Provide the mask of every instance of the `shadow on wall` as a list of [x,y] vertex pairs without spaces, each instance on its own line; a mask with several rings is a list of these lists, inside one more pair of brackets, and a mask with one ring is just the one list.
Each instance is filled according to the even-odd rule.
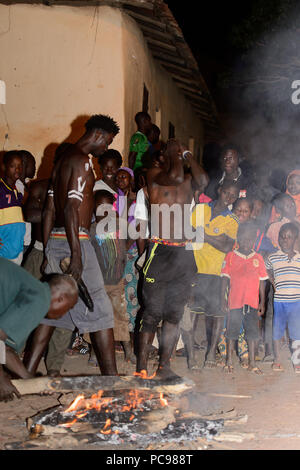
[[[70,143],[73,144],[84,134],[85,130],[85,125],[86,121],[91,117],[87,115],[79,115],[71,124],[71,130],[68,136],[60,143],[51,143],[47,145],[43,153],[43,156],[41,160],[41,163],[37,171],[37,180],[48,179],[51,175],[53,167],[54,158],[58,148],[64,144]],[[101,173],[98,164],[94,161],[95,171],[97,175],[97,178],[99,178]]]

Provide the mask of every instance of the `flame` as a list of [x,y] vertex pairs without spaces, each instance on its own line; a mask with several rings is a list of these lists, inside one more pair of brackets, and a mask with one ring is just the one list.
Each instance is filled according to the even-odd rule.
[[139,377],[143,379],[152,379],[156,376],[156,372],[154,372],[154,374],[150,376],[148,374],[146,370],[142,370],[139,372],[135,372],[134,375],[135,376]]
[[109,434],[111,433],[111,429],[106,429],[109,428],[111,425],[111,420],[109,417],[106,421],[106,422],[103,428],[100,432],[103,434]]
[[[127,399],[125,404],[120,404],[116,398],[110,397],[103,397],[103,390],[100,390],[90,397],[85,399],[83,394],[78,395],[64,412],[65,413],[73,413],[74,419],[68,423],[60,424],[60,426],[71,428],[77,421],[77,420],[82,418],[88,414],[89,410],[95,410],[107,414],[111,413],[114,408],[119,412],[131,412],[130,418],[127,418],[131,423],[136,416],[133,412],[133,410],[137,410],[148,401],[152,401],[154,394],[147,396],[142,390],[131,390],[128,392]],[[111,427],[112,425],[112,420],[108,417],[103,428],[100,432],[103,434],[120,433],[118,430],[112,431]],[[164,407],[168,406],[168,401],[164,398],[163,393],[160,393],[159,400],[160,406]],[[156,375],[149,377],[145,370],[135,375],[145,378],[152,378]],[[115,405],[112,404],[116,401]]]
[[75,399],[71,404],[67,410],[65,410],[65,414],[66,413],[74,411],[78,408],[79,404],[83,399],[84,401],[84,395],[78,395]]
[[163,393],[160,393],[160,402],[163,407],[164,407],[168,406],[168,401],[163,397]]

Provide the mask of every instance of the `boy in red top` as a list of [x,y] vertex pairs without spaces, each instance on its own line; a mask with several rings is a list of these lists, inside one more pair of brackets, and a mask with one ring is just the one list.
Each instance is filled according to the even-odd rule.
[[255,348],[260,337],[258,317],[264,315],[265,295],[265,289],[264,282],[268,277],[263,259],[261,255],[252,250],[256,235],[257,227],[251,222],[245,222],[239,226],[237,237],[238,245],[238,249],[232,251],[226,255],[221,274],[222,279],[221,286],[221,294],[222,310],[227,313],[227,329],[226,333],[227,347],[227,353],[225,371],[229,373],[233,373],[232,359],[232,355],[234,343],[238,339],[241,327],[243,326],[245,330],[245,336],[248,344],[249,356],[248,370],[262,375],[262,371],[256,366],[255,359]]

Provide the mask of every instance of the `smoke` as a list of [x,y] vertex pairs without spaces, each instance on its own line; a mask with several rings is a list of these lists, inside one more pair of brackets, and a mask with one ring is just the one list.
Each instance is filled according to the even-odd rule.
[[258,38],[250,51],[236,62],[234,69],[229,95],[233,112],[233,118],[228,120],[225,124],[228,137],[241,146],[245,158],[255,165],[259,178],[262,183],[277,169],[286,175],[293,169],[300,166],[299,153],[300,81],[300,30],[297,26],[300,18],[300,12],[299,5],[285,9],[282,21],[278,20],[272,29],[264,33]]

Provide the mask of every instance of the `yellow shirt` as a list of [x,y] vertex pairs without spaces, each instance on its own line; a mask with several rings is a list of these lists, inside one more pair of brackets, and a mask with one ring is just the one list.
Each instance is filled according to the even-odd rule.
[[[236,239],[239,221],[237,217],[228,209],[217,216],[212,218],[212,209],[215,202],[210,202],[212,203],[199,204],[195,207],[191,217],[191,222],[193,227],[196,228],[196,220],[201,220],[201,214],[205,233],[211,236],[217,236],[223,234],[225,234],[234,240]],[[194,255],[197,267],[198,273],[214,275],[220,275],[221,273],[222,266],[226,253],[223,252],[215,248],[208,243],[203,243],[202,245],[195,243],[193,245]]]

